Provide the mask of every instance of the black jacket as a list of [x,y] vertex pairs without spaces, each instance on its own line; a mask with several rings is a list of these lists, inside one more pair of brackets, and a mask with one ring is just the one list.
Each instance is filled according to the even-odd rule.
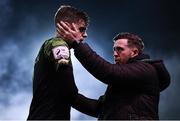
[[108,62],[95,53],[87,44],[81,43],[75,47],[75,55],[81,63],[91,74],[102,82],[108,85],[105,95],[101,97],[102,103],[101,105],[98,110],[93,110],[97,112],[98,119],[102,120],[123,119],[127,120],[134,119],[145,119],[143,120],[152,119],[159,119],[158,112],[159,96],[161,91],[167,88],[170,83],[170,78],[169,74],[164,65],[162,61],[153,61],[149,59],[149,56],[142,54],[132,59],[126,64],[112,64]]

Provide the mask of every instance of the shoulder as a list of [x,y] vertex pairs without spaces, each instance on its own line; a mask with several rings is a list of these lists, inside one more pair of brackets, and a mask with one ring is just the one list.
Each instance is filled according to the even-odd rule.
[[132,63],[128,64],[128,66],[129,70],[130,70],[135,73],[142,76],[144,78],[150,78],[148,79],[152,78],[156,78],[157,74],[156,75],[156,70],[153,65],[145,61],[137,60]]
[[140,61],[137,61],[138,65],[149,72],[154,72],[152,73],[156,72],[156,70],[152,64],[147,61],[142,60],[138,60]]
[[143,61],[139,60],[137,63],[137,64],[139,67],[139,71],[142,72],[143,77],[142,75],[142,77],[147,80],[151,80],[151,83],[153,83],[152,79],[153,81],[154,79],[154,81],[158,79],[158,75],[155,67],[150,63],[149,64],[149,60]]
[[50,39],[45,41],[44,44],[44,49],[48,49],[46,50],[51,49],[58,46],[65,46],[69,48],[68,44],[62,39],[60,38],[52,38]]
[[69,46],[68,45],[63,39],[59,38],[52,38],[50,39],[45,41],[44,44],[44,51],[46,55],[50,56],[50,55],[54,49],[54,51],[61,49],[63,49],[67,51],[69,50]]
[[59,38],[51,38],[53,39],[46,40],[44,43],[44,52],[45,56],[51,59],[52,60],[59,61],[57,62],[64,60],[68,61],[69,63],[70,57],[70,50],[68,45],[63,39]]

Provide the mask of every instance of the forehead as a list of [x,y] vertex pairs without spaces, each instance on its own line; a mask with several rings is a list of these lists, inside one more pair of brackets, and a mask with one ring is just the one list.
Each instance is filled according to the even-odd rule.
[[118,47],[124,47],[128,45],[128,39],[119,39],[114,42],[114,47],[120,46]]

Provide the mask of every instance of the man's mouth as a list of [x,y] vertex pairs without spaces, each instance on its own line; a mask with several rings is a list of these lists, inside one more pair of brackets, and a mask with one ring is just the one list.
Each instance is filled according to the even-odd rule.
[[119,61],[119,59],[118,58],[114,58],[115,61]]
[[116,63],[120,61],[117,59],[114,60]]
[[120,59],[116,58],[114,58],[114,62],[117,64],[118,63],[120,63]]

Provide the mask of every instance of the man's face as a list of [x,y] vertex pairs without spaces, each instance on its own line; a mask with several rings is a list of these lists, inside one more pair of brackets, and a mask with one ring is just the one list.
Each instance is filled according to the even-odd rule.
[[80,19],[82,20],[79,20],[79,22],[75,23],[75,27],[77,28],[77,31],[78,29],[81,34],[83,39],[80,41],[84,41],[84,40],[87,36],[86,29],[87,31],[87,27],[84,21],[85,20]]
[[126,62],[135,55],[133,55],[134,51],[133,53],[133,48],[129,47],[128,44],[128,40],[126,39],[119,39],[115,41],[114,44],[113,51],[114,49],[114,59],[116,64],[123,64],[128,63]]

